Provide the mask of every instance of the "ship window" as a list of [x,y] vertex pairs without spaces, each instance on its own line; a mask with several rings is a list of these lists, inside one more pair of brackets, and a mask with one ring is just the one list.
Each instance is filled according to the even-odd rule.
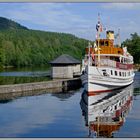
[[103,71],[103,75],[106,76],[107,76],[107,74],[106,70],[101,70]]
[[104,41],[100,41],[100,46],[104,46]]
[[117,76],[117,71],[115,71],[115,75]]
[[120,52],[122,51],[118,51],[118,54],[122,53]]
[[121,72],[119,72],[119,76],[121,76]]
[[117,109],[117,105],[115,105],[115,111]]
[[113,71],[111,69],[111,75],[113,75]]
[[108,43],[109,45],[108,41],[105,41],[105,46],[109,46]]

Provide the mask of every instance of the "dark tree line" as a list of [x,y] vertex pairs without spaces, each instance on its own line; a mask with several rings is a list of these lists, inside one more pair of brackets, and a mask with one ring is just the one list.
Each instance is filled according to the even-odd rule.
[[131,33],[131,38],[130,39],[126,39],[122,44],[122,45],[127,46],[128,50],[134,58],[135,65],[136,64],[140,64],[140,36],[136,33],[132,34]]

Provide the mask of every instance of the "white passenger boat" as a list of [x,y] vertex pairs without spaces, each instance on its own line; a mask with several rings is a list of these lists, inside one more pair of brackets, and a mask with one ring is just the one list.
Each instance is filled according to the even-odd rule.
[[[85,90],[88,94],[89,95],[93,95],[102,92],[108,92],[113,90],[116,89],[130,85],[133,81],[134,77],[133,62],[133,56],[127,51],[127,47],[122,47],[119,42],[119,44],[118,45],[114,45],[114,31],[110,30],[106,31],[106,38],[101,40],[100,35],[102,28],[101,24],[100,19],[100,17],[96,28],[97,30],[97,38],[93,45],[92,46],[89,42],[89,46],[86,49],[86,53],[84,58],[82,61],[82,69],[81,80]],[[118,33],[118,37],[119,39],[119,35]]]

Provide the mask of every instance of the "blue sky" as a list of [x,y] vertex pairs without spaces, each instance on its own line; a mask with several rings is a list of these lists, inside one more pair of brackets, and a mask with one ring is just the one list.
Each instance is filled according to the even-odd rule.
[[[121,37],[121,41],[125,40],[126,38],[130,38],[130,34],[136,32],[140,35],[140,3],[0,3],[0,16],[12,19],[13,20],[31,29],[50,31],[57,32],[61,32],[70,33],[82,38],[93,40],[95,40],[96,28],[95,28],[97,21],[98,17],[98,13],[100,13],[101,17],[102,24],[108,29],[114,30],[117,34],[118,29],[120,29]],[[103,32],[102,37],[105,36]]]

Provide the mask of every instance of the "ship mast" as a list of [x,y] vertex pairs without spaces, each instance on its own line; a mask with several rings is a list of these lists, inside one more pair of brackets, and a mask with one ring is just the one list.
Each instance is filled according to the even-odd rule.
[[88,65],[90,65],[90,49],[91,45],[89,41],[88,48]]
[[98,54],[98,65],[96,66],[100,67],[100,49],[99,45],[100,41],[100,31],[102,27],[101,28],[100,18],[100,14],[98,12],[98,24],[96,25],[97,27],[96,26],[97,32],[97,48],[98,52],[97,50]]

